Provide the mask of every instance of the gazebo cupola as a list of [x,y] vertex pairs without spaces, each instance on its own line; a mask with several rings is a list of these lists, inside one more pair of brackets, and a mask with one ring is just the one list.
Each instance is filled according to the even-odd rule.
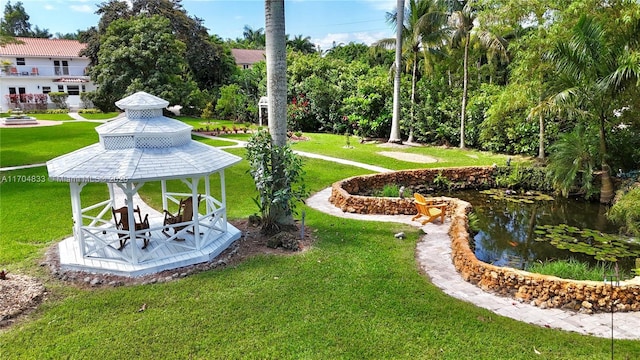
[[[240,161],[239,157],[191,139],[192,127],[180,121],[163,116],[162,111],[169,105],[167,101],[144,92],[139,92],[114,103],[125,112],[125,116],[98,126],[99,143],[78,150],[47,162],[50,180],[70,182],[74,236],[60,243],[60,261],[63,268],[112,273],[135,276],[210,260],[221,252],[240,236],[240,232],[227,222],[224,169]],[[82,207],[82,189],[89,183],[106,183],[108,190],[108,200]],[[161,190],[162,212],[152,209],[141,200],[138,191],[148,182],[159,182]],[[220,200],[211,195],[211,176],[215,176],[220,186]]]

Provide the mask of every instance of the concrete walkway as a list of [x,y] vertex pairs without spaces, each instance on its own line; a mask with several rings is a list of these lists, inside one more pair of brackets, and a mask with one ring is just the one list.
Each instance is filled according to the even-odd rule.
[[608,313],[590,314],[583,314],[573,311],[558,309],[544,309],[506,297],[486,292],[474,285],[463,280],[455,268],[451,260],[450,238],[448,232],[450,224],[448,219],[443,225],[430,223],[424,226],[411,221],[411,215],[366,215],[346,213],[332,205],[328,200],[332,190],[328,188],[311,196],[306,202],[308,206],[334,216],[359,220],[396,222],[421,227],[425,234],[417,245],[416,258],[420,267],[427,275],[433,284],[439,287],[442,291],[451,296],[489,310],[499,315],[536,325],[576,332],[582,334],[606,338],[627,339],[640,340],[640,312],[628,312],[612,314]]

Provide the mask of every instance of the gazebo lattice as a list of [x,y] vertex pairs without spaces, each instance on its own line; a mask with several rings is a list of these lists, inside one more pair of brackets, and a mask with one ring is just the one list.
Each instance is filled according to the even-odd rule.
[[[227,222],[224,169],[240,161],[239,157],[191,139],[191,126],[163,116],[161,111],[169,104],[165,100],[143,92],[138,92],[115,103],[125,111],[126,116],[95,127],[100,139],[98,143],[59,157],[47,162],[50,179],[70,183],[73,224],[73,236],[59,244],[61,268],[65,269],[112,273],[130,276],[137,276],[207,261],[218,255],[240,236],[240,231]],[[145,183],[159,182],[162,195],[162,213],[146,205],[137,194]],[[82,206],[82,190],[89,183],[103,183],[107,185],[109,198],[86,207]],[[176,223],[166,223],[164,214],[176,209],[181,200],[191,197],[193,218]],[[126,206],[129,229],[117,228],[114,210]],[[212,175],[220,183],[219,199],[214,198],[211,189]],[[140,223],[143,213],[148,215],[148,228],[138,228],[132,224]],[[122,239],[128,239],[126,246],[120,249]],[[183,186],[184,191],[174,191],[179,185]],[[138,206],[141,211],[137,216],[134,211]]]

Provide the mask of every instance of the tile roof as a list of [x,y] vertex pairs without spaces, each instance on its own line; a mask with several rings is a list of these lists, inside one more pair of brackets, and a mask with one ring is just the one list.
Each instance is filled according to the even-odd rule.
[[84,49],[87,45],[76,40],[58,39],[32,38],[26,38],[21,37],[16,38],[24,43],[20,44],[7,44],[3,46],[0,46],[0,56],[15,56],[38,57],[66,57],[70,58],[75,57],[79,57],[79,52]]
[[241,49],[230,49],[237,65],[248,64],[253,64],[257,62],[263,61],[265,60],[266,52],[265,50]]

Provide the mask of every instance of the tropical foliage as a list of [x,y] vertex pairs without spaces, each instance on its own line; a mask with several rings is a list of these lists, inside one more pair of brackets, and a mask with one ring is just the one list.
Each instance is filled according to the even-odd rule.
[[247,145],[247,159],[250,165],[249,171],[254,181],[258,194],[254,201],[258,207],[261,215],[260,219],[262,232],[268,234],[274,234],[280,231],[282,227],[292,225],[288,220],[295,212],[296,204],[304,199],[307,194],[303,179],[303,166],[302,159],[293,153],[289,145],[281,146],[275,145],[268,131],[260,131],[252,135]]

